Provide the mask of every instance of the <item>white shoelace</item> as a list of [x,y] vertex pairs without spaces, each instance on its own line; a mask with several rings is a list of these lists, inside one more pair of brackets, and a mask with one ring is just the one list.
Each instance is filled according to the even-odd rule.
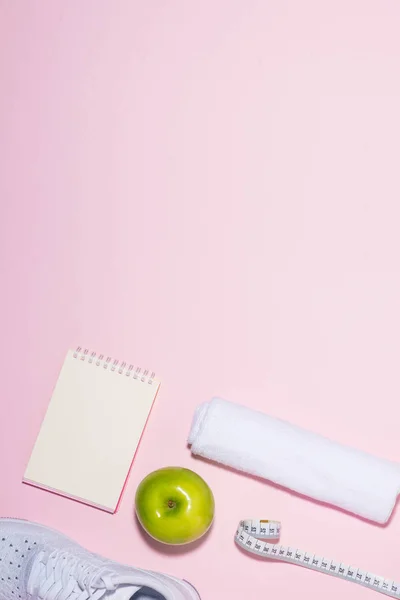
[[[130,577],[126,576],[122,577],[107,567],[97,567],[67,552],[58,551],[48,552],[41,551],[36,558],[29,577],[27,587],[28,593],[42,600],[100,600],[106,593],[115,591],[119,585],[128,584],[140,587],[149,585],[148,577],[140,576]],[[158,581],[152,581],[151,586],[168,600],[172,600],[172,596],[169,590]]]

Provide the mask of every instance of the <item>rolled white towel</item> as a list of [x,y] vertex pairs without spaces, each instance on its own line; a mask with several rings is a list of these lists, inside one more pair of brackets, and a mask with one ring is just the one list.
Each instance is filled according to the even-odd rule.
[[389,519],[400,491],[400,465],[395,463],[343,445],[279,419],[271,417],[265,414],[215,397],[210,402],[200,405],[196,410],[188,440],[192,453],[244,472],[258,476],[317,500],[328,503],[375,522],[384,523]]

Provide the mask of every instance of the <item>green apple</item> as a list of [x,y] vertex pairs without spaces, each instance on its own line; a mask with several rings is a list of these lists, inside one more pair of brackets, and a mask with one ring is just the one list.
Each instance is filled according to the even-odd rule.
[[155,471],[146,476],[138,486],[135,501],[136,513],[139,521],[150,536],[159,541],[168,544],[184,544],[189,543],[204,535],[212,523],[214,512],[214,497],[207,483],[197,474],[189,469],[177,467],[167,467]]

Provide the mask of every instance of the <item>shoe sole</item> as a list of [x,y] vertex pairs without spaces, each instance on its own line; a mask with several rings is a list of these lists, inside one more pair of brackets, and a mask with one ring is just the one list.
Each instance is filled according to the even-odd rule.
[[[72,539],[61,532],[47,526],[37,523],[29,521],[26,519],[11,518],[7,517],[0,518],[0,523],[6,521],[6,522],[25,523],[29,523],[30,526],[36,526],[41,529],[45,529],[54,533],[58,535],[62,535],[69,541],[80,546],[80,544]],[[193,591],[195,595],[192,600],[201,600],[200,596],[197,590],[191,583],[186,580],[179,580],[172,576],[168,576],[174,579],[183,582],[184,586],[185,585],[190,587],[187,588],[190,593]],[[120,564],[122,563],[116,563],[123,567],[132,568],[130,565]]]
[[201,600],[201,598],[197,590],[191,583],[186,580],[182,580],[192,589],[196,596],[197,597],[193,600]]

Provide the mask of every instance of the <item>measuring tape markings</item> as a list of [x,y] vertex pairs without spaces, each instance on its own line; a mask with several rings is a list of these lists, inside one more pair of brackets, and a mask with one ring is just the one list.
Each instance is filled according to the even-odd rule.
[[235,535],[235,540],[238,545],[248,552],[266,558],[278,560],[301,566],[326,574],[344,579],[384,594],[390,597],[400,599],[400,584],[355,567],[351,566],[290,547],[270,543],[262,540],[278,540],[280,536],[281,523],[277,521],[254,519],[248,519],[240,522]]

